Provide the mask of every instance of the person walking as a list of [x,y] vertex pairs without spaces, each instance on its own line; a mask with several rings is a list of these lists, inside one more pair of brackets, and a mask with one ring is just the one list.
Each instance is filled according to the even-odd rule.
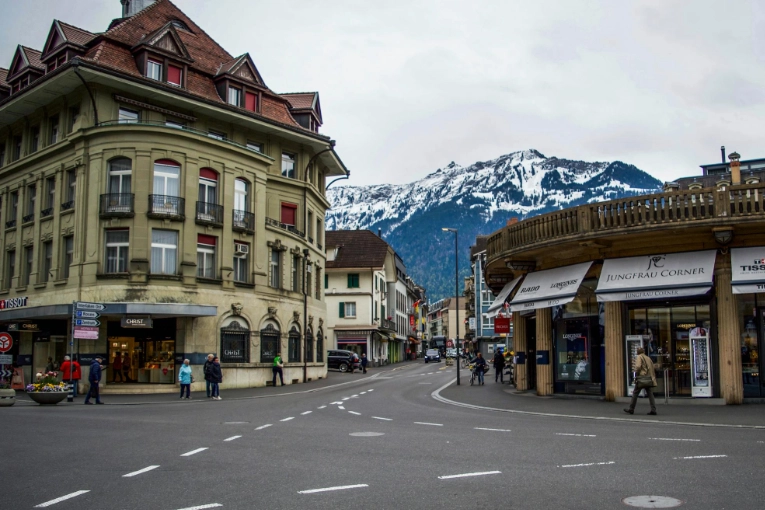
[[365,375],[367,372],[368,359],[365,353],[362,353],[361,364],[362,370]]
[[62,374],[62,381],[67,383],[71,380],[72,388],[72,394],[74,397],[78,396],[78,384],[81,377],[81,368],[75,357],[74,361],[71,361],[69,356],[65,356],[64,361],[61,366]]
[[272,386],[276,386],[277,373],[283,387],[284,386],[283,375],[283,362],[280,353],[277,354],[273,361],[272,372],[273,376],[272,381]]
[[218,357],[214,357],[212,365],[210,367],[210,372],[212,383],[212,399],[217,400],[222,400],[219,393],[219,386],[223,381],[222,371]]
[[189,359],[184,359],[183,363],[180,368],[179,372],[180,392],[180,398],[183,399],[184,397],[184,389],[186,394],[185,398],[190,400],[190,388],[192,380],[192,370],[189,364],[190,363]]
[[474,365],[474,369],[478,378],[478,382],[480,385],[484,385],[484,372],[487,366],[486,360],[483,357],[481,352],[478,352],[475,359],[473,361]]
[[213,384],[210,372],[210,369],[213,363],[214,358],[214,354],[208,354],[207,359],[204,364],[203,368],[203,372],[204,378],[206,382],[206,392],[207,398],[211,398],[212,383]]
[[92,396],[96,398],[96,404],[104,404],[100,399],[99,385],[102,375],[102,370],[101,363],[104,359],[98,355],[91,364],[90,371],[88,379],[90,384],[90,387],[85,398],[84,404],[92,404],[90,400]]
[[635,383],[635,387],[629,408],[624,409],[624,413],[633,414],[641,390],[645,389],[649,399],[650,409],[649,415],[657,415],[655,400],[653,393],[653,388],[657,386],[654,366],[652,361],[649,357],[645,355],[645,351],[642,347],[637,349],[637,356],[634,367]]
[[122,356],[121,361],[122,372],[125,380],[124,382],[135,382],[130,376],[131,366],[131,360],[130,356],[127,352],[123,352]]
[[56,371],[55,366],[55,365],[52,357],[48,357],[47,362],[45,369],[45,374]]
[[113,383],[117,382],[116,380],[119,375],[120,382],[125,382],[123,377],[122,364],[122,358],[120,352],[116,352],[115,358],[112,363],[112,373]]
[[504,384],[504,376],[503,371],[505,364],[505,360],[502,349],[498,349],[493,358],[492,363],[495,369],[495,383],[499,381]]

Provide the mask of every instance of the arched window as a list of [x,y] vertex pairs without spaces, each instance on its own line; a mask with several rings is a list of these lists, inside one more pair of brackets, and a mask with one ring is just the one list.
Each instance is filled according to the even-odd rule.
[[316,342],[316,361],[320,363],[324,363],[324,347],[323,343],[324,339],[323,332],[320,328],[317,333]]
[[306,333],[306,344],[305,351],[306,349],[305,356],[306,362],[312,363],[314,361],[313,344],[313,334],[311,329],[308,329]]
[[131,191],[132,169],[132,163],[130,159],[119,157],[108,162],[108,199],[106,205],[106,212],[132,212],[132,196]]
[[209,168],[200,168],[199,183],[199,191],[198,198],[199,202],[209,204],[217,204],[218,173]]
[[260,332],[261,354],[261,362],[263,363],[272,362],[278,353],[280,353],[279,344],[280,331],[272,324],[267,324]]
[[223,363],[250,363],[249,349],[250,343],[250,331],[246,324],[242,325],[239,320],[231,320],[228,324],[223,326],[220,331],[220,351],[221,355],[220,360]]
[[300,333],[296,326],[292,326],[292,327],[289,333],[288,342],[288,362],[301,362],[300,355]]

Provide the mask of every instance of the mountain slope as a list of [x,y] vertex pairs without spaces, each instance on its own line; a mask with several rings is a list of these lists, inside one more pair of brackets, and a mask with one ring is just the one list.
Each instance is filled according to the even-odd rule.
[[486,235],[499,229],[512,217],[524,218],[580,204],[655,192],[661,189],[661,182],[634,166],[617,161],[593,163],[546,157],[534,149],[507,154],[491,161],[477,162],[465,168],[453,162],[420,180],[402,185],[345,186],[328,190],[327,195],[332,207],[326,218],[326,230],[364,229],[381,230],[383,237],[404,260],[409,274],[415,282],[425,287],[430,301],[454,294],[454,237],[442,231],[442,226],[459,229],[459,242],[460,293],[463,287],[462,278],[469,274],[469,246],[474,244],[476,235]]

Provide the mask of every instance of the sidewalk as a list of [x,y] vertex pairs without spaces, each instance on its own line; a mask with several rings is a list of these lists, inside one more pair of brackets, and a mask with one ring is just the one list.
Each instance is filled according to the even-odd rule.
[[653,422],[702,426],[720,426],[765,429],[765,406],[760,404],[749,404],[733,406],[717,405],[690,405],[670,400],[670,404],[664,404],[664,398],[656,397],[658,417],[645,414],[650,410],[647,398],[639,398],[634,416],[624,413],[623,409],[629,406],[628,402],[607,402],[596,397],[590,398],[572,398],[568,396],[539,397],[533,392],[518,392],[511,385],[496,383],[488,378],[484,386],[469,386],[469,379],[462,378],[460,387],[453,383],[433,393],[434,398],[453,405],[470,406],[504,412],[603,420]]

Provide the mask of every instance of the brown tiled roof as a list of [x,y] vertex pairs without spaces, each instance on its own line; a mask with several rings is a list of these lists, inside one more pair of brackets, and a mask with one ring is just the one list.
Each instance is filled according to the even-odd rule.
[[96,62],[100,65],[135,76],[141,76],[136,64],[135,59],[130,50],[107,40],[103,40],[89,50],[83,58],[83,60]]
[[389,247],[385,241],[369,230],[343,230],[341,231],[326,231],[325,242],[328,250],[339,247],[335,260],[326,262],[326,268],[377,267],[383,267]]
[[40,51],[25,46],[21,46],[21,47],[25,54],[29,63],[30,67],[36,68],[42,70],[46,69],[40,59],[41,55]]
[[312,109],[317,92],[309,92],[307,93],[287,93],[279,94],[283,97],[288,101],[293,109]]
[[7,87],[8,85],[6,81],[7,76],[9,71],[7,70],[9,69],[0,68],[0,86]]
[[66,23],[58,21],[58,23],[62,30],[67,41],[79,45],[84,46],[94,38],[96,37],[95,34]]

